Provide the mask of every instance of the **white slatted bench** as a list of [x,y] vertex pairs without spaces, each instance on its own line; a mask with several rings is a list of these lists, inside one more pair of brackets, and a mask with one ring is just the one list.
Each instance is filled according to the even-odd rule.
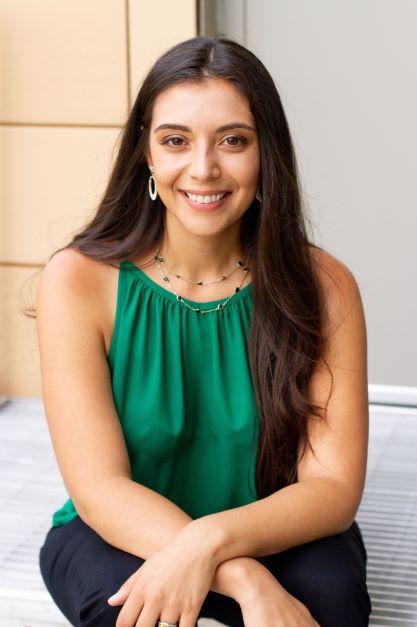
[[[68,623],[51,598],[43,583],[38,564],[38,552],[51,522],[51,513],[67,496],[54,456],[40,398],[14,398],[2,404],[0,399],[0,498],[0,626],[5,627],[68,627]],[[357,516],[364,538],[368,554],[368,584],[373,608],[369,625],[391,627],[417,627],[417,408],[394,407],[370,405],[370,440],[367,477],[364,496]],[[200,618],[199,627],[213,627],[220,623]]]

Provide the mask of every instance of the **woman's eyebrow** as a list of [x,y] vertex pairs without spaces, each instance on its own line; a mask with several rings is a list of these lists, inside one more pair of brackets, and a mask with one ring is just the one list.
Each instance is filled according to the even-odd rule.
[[[256,129],[250,125],[243,122],[232,122],[221,126],[215,129],[215,133],[223,132],[229,130],[240,128],[250,130],[256,133]],[[192,132],[191,128],[180,124],[172,123],[164,123],[155,128],[154,133],[156,133],[160,130],[165,129],[171,129],[180,130],[186,132]]]

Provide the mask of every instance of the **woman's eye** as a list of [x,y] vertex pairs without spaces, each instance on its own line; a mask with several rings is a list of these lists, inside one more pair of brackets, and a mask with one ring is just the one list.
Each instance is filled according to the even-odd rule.
[[[239,146],[243,145],[247,143],[247,138],[240,136],[230,136],[224,139],[225,142],[229,142],[229,140],[237,140],[237,142],[233,143],[226,144],[232,147]],[[183,140],[181,137],[176,136],[170,137],[166,139],[162,142],[163,145],[166,144],[172,147],[180,147]],[[173,144],[169,142],[174,142]]]
[[234,140],[241,140],[241,141],[240,145],[239,143],[227,144],[230,146],[237,146],[242,145],[247,143],[247,141],[245,137],[239,136],[229,136],[223,141]]
[[[171,146],[173,145],[168,143],[175,140],[179,140],[182,141],[182,138],[178,137],[170,137],[172,138],[168,138],[161,143],[163,144],[167,144]],[[172,146],[179,146],[182,144],[175,144]]]

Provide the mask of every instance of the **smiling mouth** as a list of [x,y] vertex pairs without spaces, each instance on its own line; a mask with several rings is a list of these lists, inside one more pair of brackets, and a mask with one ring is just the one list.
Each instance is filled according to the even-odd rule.
[[[231,194],[232,192],[228,191],[225,193],[220,193],[216,195],[209,195],[205,196],[199,195],[190,197],[188,193],[183,190],[179,190],[179,192],[184,198],[186,203],[192,208],[196,211],[203,212],[208,212],[215,211],[221,208]],[[215,200],[211,200],[214,196]]]
[[216,194],[193,194],[189,193],[184,190],[180,190],[180,193],[184,195],[193,202],[196,202],[200,204],[212,204],[218,202],[227,196],[231,194],[231,192],[227,191]]

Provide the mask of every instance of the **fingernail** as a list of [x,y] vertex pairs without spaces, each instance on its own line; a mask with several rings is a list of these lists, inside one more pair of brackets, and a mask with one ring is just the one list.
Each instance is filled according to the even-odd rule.
[[110,597],[109,596],[108,601],[110,601],[116,599],[119,595],[119,591],[117,592]]

